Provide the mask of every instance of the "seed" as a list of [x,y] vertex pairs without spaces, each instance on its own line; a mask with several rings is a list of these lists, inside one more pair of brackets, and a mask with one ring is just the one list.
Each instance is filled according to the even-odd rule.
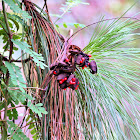
[[66,80],[62,79],[60,80],[63,82]]
[[90,64],[91,63],[88,63],[88,67]]
[[56,71],[53,71],[53,74],[56,74]]
[[86,58],[82,57],[82,61],[85,61],[85,59]]
[[66,90],[66,88],[63,89]]
[[73,84],[72,80],[71,82],[70,80],[70,84]]
[[80,61],[80,63],[83,63],[83,61]]
[[67,78],[67,77],[65,77],[64,79],[66,82]]
[[72,78],[72,81],[75,82],[76,78]]
[[61,84],[64,82],[61,80],[58,82]]
[[93,55],[89,54],[87,55],[90,57]]
[[84,66],[87,67],[87,65]]
[[67,59],[65,59],[66,62],[70,62],[69,61],[68,57]]
[[72,82],[73,85],[77,84],[75,83],[77,82]]
[[81,68],[84,69],[84,67]]

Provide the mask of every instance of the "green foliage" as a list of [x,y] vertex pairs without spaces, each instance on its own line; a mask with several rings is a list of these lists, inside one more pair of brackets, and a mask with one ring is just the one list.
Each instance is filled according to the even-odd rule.
[[55,21],[55,23],[66,14],[66,13],[71,11],[71,9],[81,4],[87,5],[90,3],[82,2],[82,0],[67,0],[64,5],[63,3],[62,6],[60,9],[60,11],[64,12],[60,15],[56,14],[52,14],[50,15],[54,16],[59,18]]
[[[129,43],[138,38],[132,36],[135,35],[134,31],[140,28],[140,23],[136,21],[133,21],[130,19],[123,21],[119,19],[114,21],[111,24],[107,21],[97,25],[94,33],[88,45],[84,48],[84,52],[92,54],[92,58],[97,62],[98,70],[98,75],[92,75],[88,69],[84,70],[79,70],[77,74],[80,80],[80,89],[77,93],[77,97],[79,98],[79,103],[75,104],[77,108],[83,106],[86,113],[90,112],[90,119],[91,129],[94,130],[96,126],[97,130],[93,131],[87,130],[85,129],[86,133],[90,133],[91,138],[99,139],[103,138],[104,139],[130,139],[137,139],[139,132],[139,125],[138,121],[139,117],[139,113],[137,109],[137,105],[139,105],[139,94],[134,90],[140,90],[140,87],[138,83],[140,80],[138,73],[139,73],[139,66],[140,48],[132,48]],[[84,96],[85,101],[83,101],[82,96]],[[83,128],[86,127],[83,122]],[[127,133],[129,130],[129,136]],[[81,112],[76,112],[79,114]],[[123,131],[122,126],[124,129]]]
[[62,6],[60,9],[61,11],[65,13],[70,11],[70,9],[79,5],[80,4],[88,5],[90,3],[82,2],[82,0],[67,0],[64,5],[63,3]]
[[[13,140],[29,140],[29,138],[27,138],[27,137],[18,126],[11,121],[7,121],[8,123],[8,133],[10,133],[10,139]],[[12,137],[11,138],[11,136],[12,136]]]
[[40,113],[47,114],[48,114],[47,111],[46,112],[44,107],[42,107],[43,105],[44,104],[40,103],[34,105],[29,101],[27,105],[32,109],[32,111],[39,115],[39,117],[42,117],[42,114]]
[[22,10],[19,6],[19,4],[18,4],[13,0],[8,1],[10,0],[4,0],[10,7],[11,11],[12,10],[16,13],[20,14],[25,21],[28,21],[26,20],[31,19],[31,15],[30,17],[29,14],[25,11]]
[[[9,23],[9,27],[11,30],[13,34],[13,39],[21,39],[21,34],[16,32],[19,30],[19,26],[20,26],[18,22],[16,21],[18,16],[17,15],[15,19],[15,15],[10,15],[12,14],[7,13],[8,23]],[[0,25],[0,29],[1,27],[0,32],[0,36],[2,36],[3,43],[5,43],[4,47],[3,45],[4,52],[9,50],[10,43],[9,42],[9,38],[6,32],[4,31],[7,31],[5,23],[3,22],[4,20],[4,16],[0,11],[0,21],[1,19]],[[13,49],[13,50],[17,51],[18,49],[18,48],[14,46]],[[15,29],[16,27],[16,31]],[[13,52],[14,54],[14,51]]]
[[31,137],[35,140],[37,140],[41,137],[39,137],[40,133],[40,128],[37,128],[35,124],[36,124],[35,121],[36,120],[32,118],[34,117],[28,116],[26,120],[27,124],[29,124],[29,127],[28,128],[33,136]]
[[28,95],[24,89],[25,88],[26,88],[25,80],[23,78],[21,73],[20,68],[13,63],[5,62],[5,65],[8,70],[10,74],[10,83],[9,87],[19,87],[19,90],[15,91],[10,91],[12,90],[8,89],[9,91],[10,94],[11,92],[11,97],[18,100],[19,101],[23,103],[25,100],[27,98],[31,100],[33,100],[33,98],[29,95]]
[[21,42],[17,40],[13,40],[12,38],[13,43],[17,45],[23,50],[27,53],[31,55],[30,56],[34,59],[32,60],[38,65],[36,66],[40,66],[41,69],[45,69],[45,67],[48,67],[41,61],[45,61],[44,60],[42,56],[42,54],[39,54],[31,50],[31,46],[24,42]]

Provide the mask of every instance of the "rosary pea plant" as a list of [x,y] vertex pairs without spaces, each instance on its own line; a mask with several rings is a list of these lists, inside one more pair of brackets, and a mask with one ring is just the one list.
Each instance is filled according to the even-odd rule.
[[[77,6],[77,4],[88,4],[79,0],[67,0],[65,4],[62,8],[63,12],[53,24],[47,5],[47,0],[44,1],[43,10],[37,5],[28,0],[1,0],[2,8],[0,12],[0,35],[3,45],[0,50],[0,137],[3,140],[29,140],[28,131],[34,140],[67,139],[80,139],[87,140],[93,139],[130,140],[138,140],[140,131],[139,126],[139,119],[140,114],[138,109],[140,97],[138,93],[140,90],[140,75],[139,71],[140,63],[140,49],[134,46],[135,41],[139,40],[139,34],[140,24],[139,19],[132,17],[125,17],[124,15],[119,18],[109,19],[103,19],[94,23],[86,25],[76,23],[71,25],[77,27],[82,27],[68,38],[64,38],[59,29],[59,24],[56,22],[73,7]],[[60,81],[51,68],[53,64],[60,62],[65,65],[60,61],[64,59],[68,63],[77,64],[82,67],[76,67],[76,71],[71,71],[79,81],[79,87],[63,90]],[[82,31],[87,29],[89,26],[94,27],[91,31],[93,33],[89,42],[83,49],[77,46],[83,54],[80,57],[79,53],[74,56],[72,52],[69,59],[63,58],[69,54],[71,45],[69,40]],[[24,108],[24,114],[18,124],[19,115],[17,108]],[[21,50],[21,56],[17,59],[13,59],[19,49]],[[92,64],[93,67],[82,69],[83,64]],[[7,4],[13,12],[12,14],[7,12],[5,6]],[[66,29],[70,23],[63,23]],[[87,54],[91,54],[89,59]],[[85,59],[90,62],[85,63]],[[63,67],[59,65],[59,70]],[[75,82],[73,78],[73,83]]]

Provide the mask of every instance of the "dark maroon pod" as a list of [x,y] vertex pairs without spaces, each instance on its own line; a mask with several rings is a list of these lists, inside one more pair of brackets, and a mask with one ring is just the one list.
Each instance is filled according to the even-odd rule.
[[66,73],[62,73],[58,75],[57,79],[58,81],[62,79],[65,79],[63,78],[70,76]]
[[89,67],[91,70],[92,75],[93,74],[97,73],[97,66],[95,61],[93,60],[89,63]]
[[69,52],[69,53],[74,54],[79,54],[79,51],[78,50],[74,50],[70,49]]
[[69,73],[73,73],[74,69],[73,67],[67,67],[65,68],[60,68],[61,72]]
[[67,88],[67,83],[65,82],[61,83],[63,84],[59,84],[60,88],[63,89]]
[[69,84],[73,77],[74,79],[75,75],[73,74],[71,74],[67,80],[67,84]]
[[61,61],[55,63],[50,66],[50,69],[54,71],[52,72],[56,77],[57,75],[57,80],[61,89],[66,89],[68,87],[74,90],[76,90],[78,88],[79,84],[79,80],[75,76],[73,73],[74,73],[76,69],[76,65],[77,65],[83,69],[88,66],[91,70],[92,75],[93,74],[97,73],[97,66],[95,61],[93,61],[89,62],[89,57],[91,57],[87,54],[83,53],[79,47],[75,45],[70,45],[67,56],[65,54],[65,57],[60,60]]
[[81,63],[79,62],[83,60],[81,60],[83,56],[80,54],[79,54],[76,59],[76,64],[80,65]]
[[67,63],[63,62],[59,62],[58,65],[58,67],[68,67],[69,65]]
[[51,64],[50,69],[51,70],[52,70],[58,66],[58,63],[53,63],[55,64]]

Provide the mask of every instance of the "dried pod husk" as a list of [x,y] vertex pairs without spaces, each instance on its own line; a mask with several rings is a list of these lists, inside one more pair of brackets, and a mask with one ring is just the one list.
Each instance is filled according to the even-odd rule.
[[73,74],[72,74],[68,77],[67,82],[68,85],[72,79],[73,78],[76,76]]
[[59,62],[58,65],[58,67],[65,67],[69,66],[67,63],[63,62]]
[[55,77],[56,75],[57,77],[60,73],[60,69],[59,68],[55,68],[54,71],[56,71]]
[[76,59],[76,64],[80,65],[81,63],[80,62],[83,56],[84,55],[79,54]]
[[74,90],[75,90],[75,89],[77,86],[79,82],[78,78],[76,78],[75,83],[74,85],[70,85],[69,87]]
[[69,49],[69,53],[70,53],[67,57],[66,55],[64,59],[59,62],[55,63],[50,66],[50,69],[53,70],[54,75],[57,76],[57,80],[59,83],[59,85],[61,89],[65,89],[65,88],[69,87],[74,90],[78,88],[79,81],[77,77],[76,79],[74,74],[73,74],[76,68],[76,64],[77,65],[83,69],[85,69],[83,68],[89,66],[90,70],[91,68],[91,73],[93,74],[97,73],[97,66],[95,61],[91,61],[89,64],[89,58],[90,56],[82,52],[80,48],[78,46],[74,45],[70,45]]
[[67,67],[64,67],[60,68],[61,72],[64,73],[62,72],[67,73],[73,73],[75,70],[75,66],[71,66]]
[[51,70],[52,70],[58,66],[58,65],[57,61],[56,63],[51,64],[50,69]]
[[81,53],[77,50],[74,50],[70,49],[69,52],[69,53],[74,54],[78,54]]
[[81,50],[78,46],[74,45],[70,45],[69,49],[75,50],[79,50],[77,51],[81,52]]
[[63,89],[67,88],[67,83],[65,82],[61,83],[63,84],[59,84],[60,88]]
[[93,74],[97,73],[97,66],[95,61],[93,60],[89,63],[89,67],[91,70],[92,75]]
[[69,53],[74,54],[72,55],[78,54],[82,51],[81,50],[78,46],[74,45],[70,45],[69,49]]
[[66,73],[62,73],[58,75],[57,78],[58,81],[62,79],[64,79],[64,78],[69,76],[70,75]]
[[71,55],[68,55],[67,57],[69,60],[70,63],[72,60],[73,55],[69,54]]

